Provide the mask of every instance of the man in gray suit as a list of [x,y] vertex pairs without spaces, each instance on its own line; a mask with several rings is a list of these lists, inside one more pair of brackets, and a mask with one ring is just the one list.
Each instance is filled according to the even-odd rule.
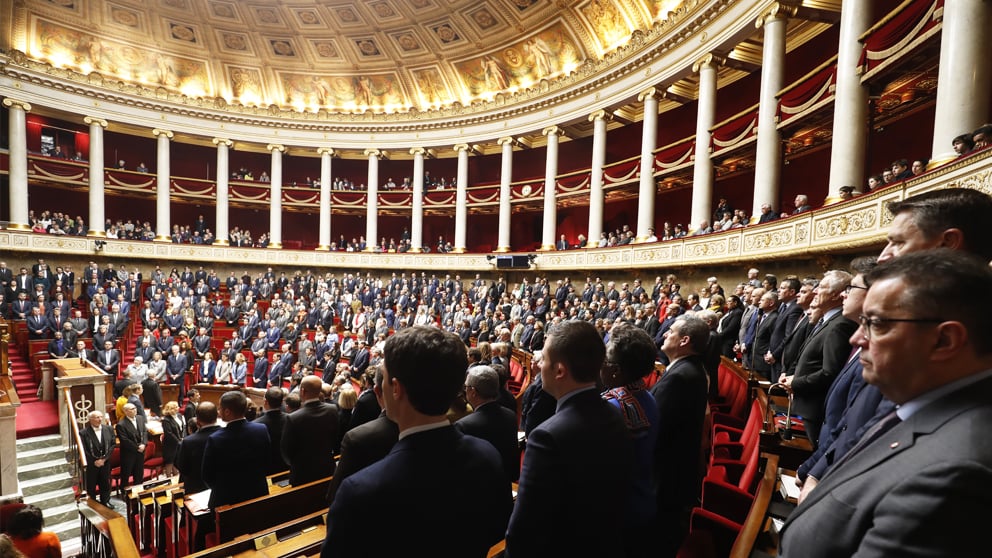
[[940,250],[907,254],[880,265],[865,277],[869,289],[862,308],[861,326],[850,339],[861,351],[864,378],[898,407],[879,421],[847,454],[840,458],[788,520],[783,529],[779,555],[784,557],[873,556],[985,556],[987,505],[992,499],[992,438],[984,434],[992,424],[992,314],[974,300],[974,294],[992,291],[992,272],[986,262],[958,252]]

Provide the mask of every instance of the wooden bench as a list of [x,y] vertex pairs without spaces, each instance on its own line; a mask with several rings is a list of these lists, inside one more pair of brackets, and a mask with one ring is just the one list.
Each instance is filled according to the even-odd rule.
[[322,510],[267,528],[258,530],[236,540],[218,545],[194,554],[189,555],[189,558],[221,558],[259,555],[264,549],[264,556],[274,557],[293,556],[312,556],[319,553],[326,534],[324,511]]
[[276,486],[271,487],[273,493],[236,504],[221,506],[214,511],[215,515],[217,540],[221,544],[231,541],[237,537],[273,528],[276,524],[272,519],[285,517],[288,509],[299,516],[326,511],[327,507],[326,494],[331,477],[276,491]]

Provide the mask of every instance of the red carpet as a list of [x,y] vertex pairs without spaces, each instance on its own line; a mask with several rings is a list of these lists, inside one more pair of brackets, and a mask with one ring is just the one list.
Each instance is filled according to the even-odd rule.
[[37,396],[38,384],[35,380],[29,361],[22,356],[15,345],[11,344],[9,350],[9,357],[13,381],[22,404],[17,410],[16,425],[16,438],[21,439],[43,435],[59,433],[59,426],[58,405],[57,401],[43,402]]

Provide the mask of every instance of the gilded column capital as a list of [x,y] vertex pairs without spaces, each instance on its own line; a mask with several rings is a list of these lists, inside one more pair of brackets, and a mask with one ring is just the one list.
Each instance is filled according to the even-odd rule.
[[470,146],[468,144],[462,143],[461,144],[457,144],[453,146],[453,150],[457,152],[466,151],[466,152],[470,150]]
[[213,144],[218,146],[223,145],[229,148],[233,146],[233,141],[229,140],[231,139],[217,137],[212,139]]
[[153,135],[157,137],[160,136],[164,136],[170,140],[174,138],[174,133],[169,130],[159,129],[157,128],[152,130]]
[[332,157],[337,153],[334,148],[326,147],[321,147],[316,150],[318,154],[322,156],[322,155],[326,154]]
[[796,15],[797,11],[797,6],[780,2],[775,2],[756,19],[755,24],[756,29],[760,29],[768,23],[778,20],[785,20]]
[[515,142],[515,139],[512,137],[502,137],[497,140],[497,144],[501,146],[508,144],[512,146]]
[[266,145],[266,150],[273,152],[277,151],[281,153],[286,151],[286,147],[280,144],[270,144]]
[[427,153],[426,149],[422,147],[414,147],[409,150],[409,154],[416,156],[418,155],[423,156]]
[[3,106],[11,108],[20,108],[27,112],[31,111],[32,107],[28,102],[15,99],[11,98],[4,98],[3,101]]
[[593,122],[597,120],[602,120],[607,121],[612,120],[612,114],[602,109],[595,111],[588,116],[588,121]]
[[366,157],[371,157],[380,158],[383,156],[383,152],[378,149],[367,149],[363,152]]
[[698,73],[702,68],[717,68],[725,62],[724,58],[714,53],[708,53],[694,63],[692,69],[694,73]]
[[100,126],[102,128],[107,128],[109,123],[105,120],[97,117],[86,116],[83,121],[88,125],[92,125],[95,124]]
[[542,135],[547,136],[555,135],[556,136],[560,136],[563,131],[561,127],[557,126],[550,126],[542,129]]
[[644,102],[644,101],[649,98],[660,99],[660,93],[656,87],[651,87],[638,94],[637,100],[640,102]]

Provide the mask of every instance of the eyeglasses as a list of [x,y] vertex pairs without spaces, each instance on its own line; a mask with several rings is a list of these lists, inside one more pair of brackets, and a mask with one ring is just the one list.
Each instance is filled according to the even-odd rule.
[[859,322],[864,332],[865,339],[870,341],[872,329],[888,323],[940,323],[945,320],[934,318],[893,318],[871,317],[860,314]]
[[868,290],[868,287],[864,286],[859,286],[852,284],[851,284],[846,287],[845,286],[844,292],[845,294],[849,294],[853,291],[851,290],[857,289]]

